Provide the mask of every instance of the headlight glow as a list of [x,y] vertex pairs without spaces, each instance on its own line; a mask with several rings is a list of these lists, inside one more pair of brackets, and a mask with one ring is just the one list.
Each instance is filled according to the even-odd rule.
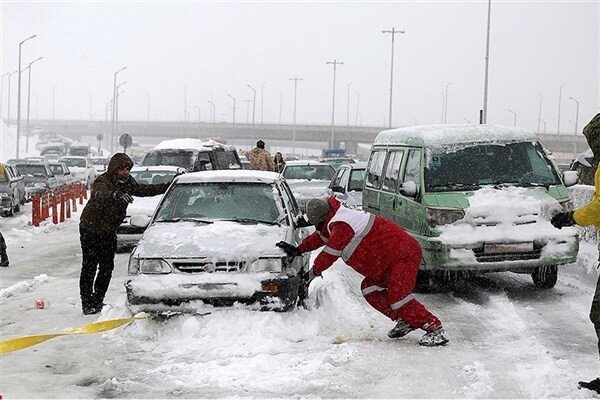
[[464,210],[460,209],[448,208],[434,208],[426,207],[426,219],[429,226],[433,227],[443,225],[451,224],[463,218],[465,214]]
[[264,272],[282,272],[283,266],[283,260],[280,258],[262,258],[256,260],[247,268],[247,272],[253,273]]
[[139,260],[139,266],[140,272],[146,274],[166,274],[172,271],[171,267],[166,261],[158,259],[148,259],[144,260]]

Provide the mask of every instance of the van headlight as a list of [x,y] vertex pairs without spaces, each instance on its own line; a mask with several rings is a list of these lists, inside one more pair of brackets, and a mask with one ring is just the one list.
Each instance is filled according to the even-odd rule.
[[462,219],[465,215],[464,210],[460,209],[450,208],[434,208],[426,207],[426,219],[429,226],[432,227],[451,224],[457,221]]
[[166,274],[172,272],[171,266],[165,261],[160,259],[143,259],[138,261],[139,263],[139,271],[144,274]]
[[566,199],[568,200],[559,201],[559,204],[564,208],[566,212],[572,212],[574,208],[573,205],[573,203],[571,199]]
[[251,273],[268,272],[282,272],[283,268],[283,262],[282,258],[261,258],[256,260],[247,268],[247,272]]

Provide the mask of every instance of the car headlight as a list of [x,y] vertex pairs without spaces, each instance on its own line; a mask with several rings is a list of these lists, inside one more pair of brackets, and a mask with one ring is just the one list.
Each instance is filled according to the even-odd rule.
[[264,272],[282,272],[283,268],[283,262],[282,258],[261,258],[256,260],[247,268],[247,272],[253,273]]
[[34,187],[39,188],[44,188],[44,189],[48,187],[48,184],[45,182],[36,182],[34,185]]
[[164,274],[171,273],[172,270],[170,265],[166,261],[159,259],[148,259],[144,260],[139,260],[139,269],[141,273],[148,274]]
[[564,208],[566,212],[570,212],[574,209],[572,200],[570,199],[566,199],[568,200],[559,201],[559,204]]
[[140,273],[139,268],[139,258],[134,258],[133,255],[133,250],[132,252],[129,259],[128,268],[128,274],[132,275]]
[[444,225],[451,224],[463,218],[465,214],[464,210],[460,209],[450,208],[432,208],[426,207],[426,220],[430,227],[432,227]]

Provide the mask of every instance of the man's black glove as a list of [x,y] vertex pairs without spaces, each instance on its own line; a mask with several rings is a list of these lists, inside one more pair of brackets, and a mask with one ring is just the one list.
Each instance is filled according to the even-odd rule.
[[119,201],[125,204],[129,204],[134,202],[132,201],[134,201],[132,196],[126,193],[119,191],[118,191],[113,194],[113,196],[114,198]]
[[573,218],[573,212],[562,212],[564,213],[559,213],[552,217],[550,223],[555,227],[559,229],[566,226],[571,226],[575,224],[575,222]]
[[312,226],[308,221],[304,215],[300,215],[296,220],[296,227],[299,228],[307,227]]
[[279,242],[275,245],[280,248],[290,257],[296,257],[302,255],[302,252],[295,246],[286,242],[282,241]]

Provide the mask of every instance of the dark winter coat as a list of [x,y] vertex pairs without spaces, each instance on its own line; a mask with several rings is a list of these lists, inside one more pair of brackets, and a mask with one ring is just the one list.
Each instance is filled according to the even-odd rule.
[[80,228],[91,232],[114,234],[126,216],[127,204],[115,199],[114,195],[118,191],[130,194],[132,196],[145,197],[158,195],[164,193],[168,188],[170,183],[157,184],[151,185],[139,185],[132,176],[128,176],[124,182],[120,182],[117,172],[122,169],[132,169],[133,163],[127,154],[123,153],[117,153],[111,158],[106,172],[97,177],[93,184],[90,198],[83,210],[80,220]]
[[257,170],[268,171],[275,172],[275,165],[272,157],[268,151],[264,149],[259,148],[255,148],[247,154],[247,156],[250,162],[250,170]]

